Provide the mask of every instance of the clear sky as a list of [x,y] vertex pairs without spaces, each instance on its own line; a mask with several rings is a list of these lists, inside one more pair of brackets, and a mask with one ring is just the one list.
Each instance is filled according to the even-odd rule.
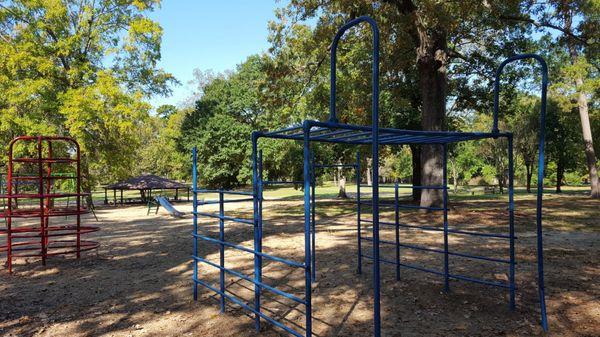
[[162,7],[149,16],[159,22],[163,29],[162,56],[160,67],[171,73],[182,83],[174,88],[173,95],[169,97],[155,97],[150,102],[156,107],[162,104],[178,104],[190,96],[194,88],[188,82],[193,79],[193,70],[197,68],[204,71],[211,69],[216,72],[232,69],[252,54],[268,50],[268,22],[274,19],[274,9],[283,5],[274,0],[162,0]]

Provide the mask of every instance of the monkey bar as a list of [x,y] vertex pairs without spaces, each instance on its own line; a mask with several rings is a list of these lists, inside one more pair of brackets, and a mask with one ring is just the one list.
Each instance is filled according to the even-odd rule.
[[[5,242],[0,245],[0,252],[7,252],[7,270],[12,273],[12,263],[14,258],[23,257],[40,257],[44,266],[48,256],[68,254],[75,254],[79,259],[81,252],[98,248],[99,242],[81,239],[82,235],[98,231],[98,227],[81,225],[81,216],[88,213],[90,209],[84,206],[82,199],[89,194],[81,192],[81,170],[79,144],[73,139],[68,137],[22,136],[14,139],[9,143],[8,160],[8,172],[6,178],[6,194],[0,195],[6,202],[5,208],[0,217],[5,219],[6,227],[0,229],[0,235],[5,236]],[[54,192],[55,183],[61,180],[69,180],[74,182],[74,192]],[[27,148],[33,149],[34,157],[14,157],[16,146],[22,146],[21,150],[27,153]],[[51,220],[70,216],[75,216],[75,224],[51,224]],[[63,169],[75,171],[71,176],[54,172],[57,165],[63,165]],[[75,197],[75,206],[59,206],[58,204],[71,197]],[[63,157],[55,157],[58,148]]]
[[[390,264],[396,267],[396,278],[400,280],[400,268],[407,268],[432,273],[444,277],[444,290],[449,292],[451,279],[508,289],[510,309],[515,307],[515,277],[514,186],[513,134],[509,132],[499,132],[498,127],[499,78],[505,65],[513,61],[532,58],[540,63],[542,70],[542,99],[540,123],[537,206],[537,249],[538,285],[542,327],[547,331],[543,270],[542,213],[545,117],[546,108],[547,68],[543,59],[537,55],[527,54],[511,57],[501,64],[496,74],[493,127],[491,132],[460,132],[404,130],[379,127],[379,33],[375,21],[368,17],[360,17],[349,22],[340,29],[333,40],[331,51],[331,79],[330,116],[327,122],[305,120],[302,124],[275,131],[252,133],[253,190],[251,194],[253,198],[253,219],[237,219],[225,216],[223,209],[226,193],[241,193],[218,190],[220,210],[218,215],[198,212],[198,195],[201,191],[197,184],[197,156],[195,148],[193,153],[194,207],[194,271],[193,278],[194,299],[198,297],[197,286],[201,285],[219,294],[222,313],[228,300],[255,314],[255,327],[260,330],[261,318],[295,336],[312,336],[312,318],[311,283],[316,279],[315,248],[315,170],[329,165],[316,165],[312,157],[311,144],[316,142],[371,146],[372,164],[371,200],[362,199],[360,188],[360,156],[355,165],[348,166],[357,169],[357,270],[362,273],[362,258],[373,260],[373,336],[381,336],[380,292],[381,286],[380,264]],[[468,231],[450,226],[448,221],[447,152],[449,144],[466,141],[507,138],[508,176],[508,234],[503,234]],[[410,186],[414,189],[442,191],[443,205],[429,207],[399,203],[398,194],[400,186],[394,185],[394,202],[380,201],[379,166],[379,147],[383,145],[393,146],[412,144],[440,146],[443,151],[443,180],[441,185],[429,186]],[[363,22],[369,23],[373,34],[372,95],[372,126],[364,126],[339,123],[336,114],[336,51],[339,40],[346,30]],[[297,262],[262,252],[263,228],[262,204],[264,185],[302,184],[304,195],[304,262]],[[303,142],[303,181],[263,181],[262,153],[259,149],[260,139],[284,139]],[[270,259],[304,271],[305,277],[303,298],[291,294],[267,285],[262,280],[262,258]],[[261,302],[263,289],[286,297],[305,306],[305,323],[303,332],[295,330],[263,312]],[[451,250],[448,239],[449,235],[463,235],[506,240],[509,244],[508,258],[504,259],[470,254]],[[497,282],[451,272],[449,261],[450,257],[471,259],[504,265],[508,265],[509,282]],[[443,232],[443,249],[428,248],[400,241],[399,228]],[[225,267],[224,251],[226,247],[252,254],[254,258],[254,276],[244,275]],[[254,241],[253,248],[244,247],[225,240],[225,221],[241,222],[253,226]],[[424,226],[400,222],[400,209],[442,212],[444,227]],[[443,270],[409,264],[401,261],[400,248],[442,255]],[[227,291],[224,279],[225,272],[254,284],[254,303],[245,302]],[[198,216],[208,216],[219,219],[219,240],[198,234]],[[219,288],[201,280],[198,270],[198,261],[220,270]],[[198,255],[198,240],[219,246],[220,264],[210,262]],[[394,207],[395,222],[380,221],[380,207]],[[380,240],[380,226],[390,226],[395,229],[395,241]],[[380,245],[390,245],[395,247],[395,260],[380,257]],[[363,205],[371,205],[371,218],[364,218],[365,212],[360,211]],[[364,254],[362,246],[365,241],[372,245],[372,254]],[[371,236],[364,236],[363,223],[369,223]]]

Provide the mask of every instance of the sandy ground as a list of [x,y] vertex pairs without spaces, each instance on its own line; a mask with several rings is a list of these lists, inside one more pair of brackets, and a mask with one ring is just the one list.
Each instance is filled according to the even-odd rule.
[[[148,217],[144,206],[98,209],[101,231],[92,235],[102,243],[97,252],[88,252],[79,260],[69,257],[53,257],[45,268],[33,259],[17,261],[13,276],[0,269],[0,336],[254,336],[253,319],[244,311],[229,305],[224,315],[219,313],[218,297],[201,287],[199,302],[193,302],[191,277],[192,221],[190,214],[182,219],[173,219],[163,212]],[[533,200],[518,202],[517,223],[517,310],[509,311],[507,291],[453,280],[450,293],[443,293],[443,277],[402,269],[400,281],[396,281],[394,266],[382,265],[382,311],[384,336],[519,336],[544,335],[538,323],[540,310],[536,305],[534,223]],[[547,296],[550,329],[549,336],[600,336],[600,203],[587,198],[570,196],[558,199],[550,197],[546,203],[547,228],[545,233]],[[319,202],[317,245],[317,282],[313,287],[314,336],[369,336],[372,332],[371,264],[365,261],[362,275],[356,274],[356,216],[350,203],[341,208],[338,200],[323,200]],[[303,261],[302,203],[297,200],[265,202],[264,251],[298,261]],[[474,203],[453,203],[449,224],[460,228],[477,230],[486,227],[489,232],[506,231],[505,205],[496,201],[482,200]],[[304,276],[302,271],[264,260],[264,280],[271,285],[303,297]],[[508,246],[505,241],[451,236],[449,249],[500,258],[507,258]],[[280,317],[286,325],[302,331],[304,307],[266,291],[263,302],[269,315]],[[450,271],[491,280],[507,280],[507,266],[450,257]],[[442,270],[443,255],[402,249],[402,261]],[[442,247],[442,233],[402,230],[401,241],[436,248]],[[249,254],[226,249],[226,265],[251,276],[254,262]],[[226,237],[228,241],[252,247],[251,227],[227,223]],[[253,291],[250,283],[226,275],[228,291],[248,300],[252,299]],[[440,223],[436,216],[410,213],[401,217],[405,222],[435,225]],[[227,206],[226,212],[242,217],[251,217],[251,205],[247,203],[237,207]],[[218,248],[202,242],[200,254],[212,261],[218,262]],[[202,266],[199,277],[218,285],[218,272],[214,268]],[[218,225],[213,222],[202,222],[203,232],[217,238]],[[260,336],[278,336],[285,334],[264,323]],[[382,248],[383,256],[393,260],[394,248]],[[381,238],[393,240],[393,231],[384,230]],[[190,205],[178,204],[177,208],[189,212]]]

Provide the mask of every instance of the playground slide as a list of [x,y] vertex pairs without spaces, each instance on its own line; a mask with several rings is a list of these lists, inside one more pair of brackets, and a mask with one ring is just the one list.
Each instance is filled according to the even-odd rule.
[[155,198],[158,203],[173,216],[178,217],[183,217],[184,213],[177,210],[173,207],[173,206],[165,197],[161,196],[158,196]]

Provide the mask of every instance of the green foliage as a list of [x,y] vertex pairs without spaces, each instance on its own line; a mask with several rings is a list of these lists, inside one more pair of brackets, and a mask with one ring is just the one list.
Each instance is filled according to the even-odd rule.
[[252,129],[247,125],[242,123],[227,115],[215,115],[207,120],[206,124],[202,130],[197,130],[190,136],[195,139],[189,144],[198,146],[199,175],[201,184],[205,186],[223,188],[231,188],[251,182],[252,174],[250,162],[251,152],[250,136]]
[[75,137],[81,143],[83,154],[83,171],[87,190],[101,177],[115,179],[129,175],[134,164],[135,152],[140,142],[136,131],[148,116],[149,105],[143,102],[143,98],[156,94],[166,94],[170,92],[168,85],[175,81],[172,76],[157,68],[162,31],[159,25],[145,16],[160,2],[156,0],[114,1],[110,0],[56,1],[33,1],[18,0],[8,2],[0,7],[0,89],[4,93],[0,98],[0,142],[5,144],[15,136],[23,134],[67,135]]

